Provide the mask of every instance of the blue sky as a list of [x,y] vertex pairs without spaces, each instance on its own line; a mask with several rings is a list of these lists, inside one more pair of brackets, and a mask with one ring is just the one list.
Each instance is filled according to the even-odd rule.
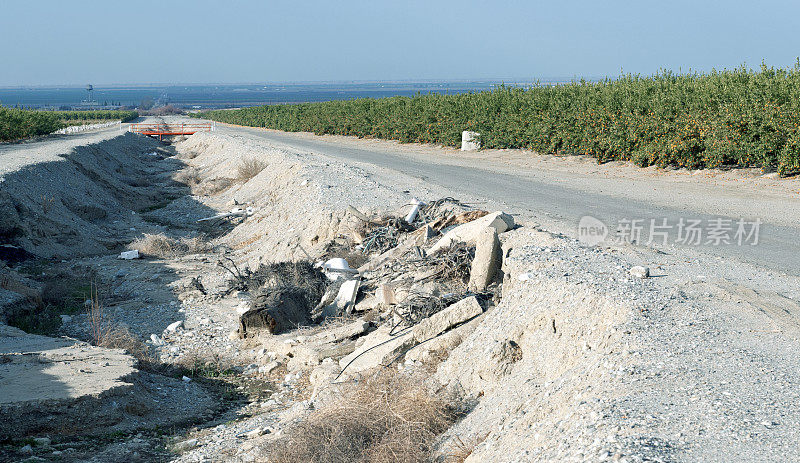
[[775,0],[747,1],[662,0],[658,1],[578,0],[529,1],[347,1],[130,0],[126,1],[0,0],[0,85],[159,83],[320,81],[436,79],[534,79],[615,76],[622,71],[652,75],[661,68],[705,70],[734,67],[743,63],[756,68],[764,59],[770,66],[792,66],[800,54],[800,2]]

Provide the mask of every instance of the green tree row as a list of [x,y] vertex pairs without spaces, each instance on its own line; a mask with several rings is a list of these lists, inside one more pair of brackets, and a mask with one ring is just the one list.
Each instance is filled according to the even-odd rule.
[[0,141],[6,141],[15,140],[51,133],[65,126],[54,112],[39,111],[34,111],[10,108],[0,106]]
[[134,119],[138,117],[137,111],[119,110],[77,110],[75,111],[52,111],[62,120],[68,121],[83,120],[121,120],[123,123]]
[[549,154],[583,154],[595,157],[601,162],[613,160],[631,160],[642,166],[652,165],[709,168],[729,165],[774,167],[784,174],[800,171],[800,63],[787,69],[762,66],[758,71],[744,68],[706,73],[677,74],[667,71],[648,77],[629,75],[597,82],[579,81],[555,86],[537,85],[527,88],[501,87],[493,91],[453,95],[432,94],[378,99],[361,99],[203,112],[200,117],[233,124],[273,128],[286,131],[302,131],[459,146],[463,129],[479,132],[483,148],[521,148]]
[[0,105],[0,141],[18,140],[34,136],[48,134],[65,127],[65,122],[80,121],[113,120],[129,121],[138,117],[138,113],[134,111],[111,110],[105,111],[101,110],[95,111],[39,111],[4,107]]

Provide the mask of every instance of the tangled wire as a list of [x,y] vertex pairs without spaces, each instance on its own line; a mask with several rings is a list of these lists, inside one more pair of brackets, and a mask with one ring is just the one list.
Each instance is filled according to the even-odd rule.
[[475,246],[471,246],[463,242],[454,242],[448,247],[431,256],[425,255],[421,249],[415,248],[407,255],[388,264],[384,269],[384,274],[405,274],[413,272],[425,272],[429,275],[417,281],[422,283],[434,280],[445,283],[454,283],[460,287],[465,287],[469,280],[472,261],[475,255]]
[[402,233],[414,230],[414,227],[408,224],[404,220],[397,218],[391,218],[385,221],[385,225],[374,228],[368,233],[363,242],[364,248],[362,253],[366,254],[373,252],[380,254],[396,246]]
[[432,223],[452,214],[452,208],[468,208],[467,205],[451,197],[445,197],[434,201],[421,207],[417,216],[412,224],[417,228],[426,224]]

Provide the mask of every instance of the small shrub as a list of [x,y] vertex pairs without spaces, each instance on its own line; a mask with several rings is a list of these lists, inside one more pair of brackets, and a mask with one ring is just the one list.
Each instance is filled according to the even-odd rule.
[[173,178],[177,182],[190,186],[190,187],[198,185],[201,181],[199,173],[197,169],[193,167],[188,168],[177,172]]
[[328,403],[290,430],[288,436],[276,442],[269,460],[280,463],[316,462],[370,462],[379,463],[400,462],[405,463],[430,461],[434,444],[439,435],[452,425],[458,416],[450,402],[429,392],[418,378],[414,378],[393,369],[387,369],[343,391],[342,395],[335,400]]
[[106,340],[106,334],[109,330],[106,321],[103,307],[99,299],[98,289],[93,283],[90,289],[90,296],[89,303],[86,307],[86,311],[90,329],[90,337],[91,343],[97,346],[102,346]]
[[187,254],[193,254],[207,252],[211,250],[211,245],[203,238],[199,236],[196,236],[191,238],[185,237],[181,238],[180,243],[188,249]]
[[241,161],[237,168],[237,180],[241,182],[245,182],[251,179],[260,173],[268,165],[264,162],[253,158]]
[[218,353],[205,352],[201,352],[197,350],[191,350],[182,357],[177,364],[186,376],[193,377],[218,378],[230,375],[235,372],[233,361],[222,357]]
[[185,237],[178,240],[167,236],[163,233],[155,234],[146,234],[131,243],[127,248],[138,250],[140,254],[146,257],[169,258],[209,251],[209,247],[208,243],[200,237],[187,238]]
[[229,188],[233,183],[233,179],[222,177],[203,181],[200,183],[193,189],[196,194],[207,196],[215,195]]
[[118,326],[110,327],[106,326],[101,332],[101,336],[95,344],[101,347],[108,348],[122,349],[144,364],[154,364],[155,360],[148,347],[138,336],[131,332],[129,328],[122,326]]
[[0,272],[0,287],[22,294],[26,295],[28,300],[10,307],[6,307],[5,314],[7,323],[30,333],[50,335],[57,332],[61,324],[60,315],[77,313],[84,310],[84,302],[89,298],[93,288],[89,282],[94,277],[92,272],[86,273],[78,271],[72,274],[62,273],[48,273],[47,277],[39,279],[44,283],[39,291],[5,273]]

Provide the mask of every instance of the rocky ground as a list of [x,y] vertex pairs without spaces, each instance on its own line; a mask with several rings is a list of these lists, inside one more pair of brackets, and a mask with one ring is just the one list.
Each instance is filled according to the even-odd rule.
[[[436,459],[477,461],[800,461],[797,437],[799,287],[796,277],[695,255],[624,245],[586,247],[570,236],[550,232],[521,214],[490,214],[504,207],[486,198],[458,198],[425,210],[406,230],[397,226],[418,197],[430,204],[452,194],[413,178],[389,177],[308,152],[275,146],[244,133],[198,134],[170,146],[108,131],[85,135],[85,143],[29,145],[18,149],[30,163],[5,170],[0,206],[13,209],[0,230],[16,246],[34,255],[5,269],[1,295],[9,308],[47,294],[55,276],[70,275],[91,283],[75,307],[63,305],[57,339],[29,337],[6,327],[1,338],[0,413],[15,425],[5,434],[0,453],[5,460],[96,461],[265,461],[295,428],[378,367],[426,376],[429,387],[465,404],[459,419],[436,443]],[[325,323],[273,334],[263,328],[244,333],[239,318],[262,314],[258,289],[230,283],[237,275],[279,261],[321,261],[343,256],[360,276],[359,288],[332,292],[327,304],[317,308],[327,316]],[[109,375],[90,390],[58,381],[48,402],[11,368],[30,368],[23,358],[49,377],[78,381],[96,371]],[[125,331],[132,338],[116,349],[97,348],[97,325]],[[80,352],[100,352],[95,370],[78,362],[49,367],[46,360]],[[437,243],[446,235],[469,244],[436,254]],[[630,273],[634,266],[649,267],[649,279]],[[139,259],[119,259],[130,248],[140,252]],[[475,276],[497,266],[495,273],[481,283]],[[223,213],[228,217],[199,221]],[[54,179],[69,179],[66,188]]]

